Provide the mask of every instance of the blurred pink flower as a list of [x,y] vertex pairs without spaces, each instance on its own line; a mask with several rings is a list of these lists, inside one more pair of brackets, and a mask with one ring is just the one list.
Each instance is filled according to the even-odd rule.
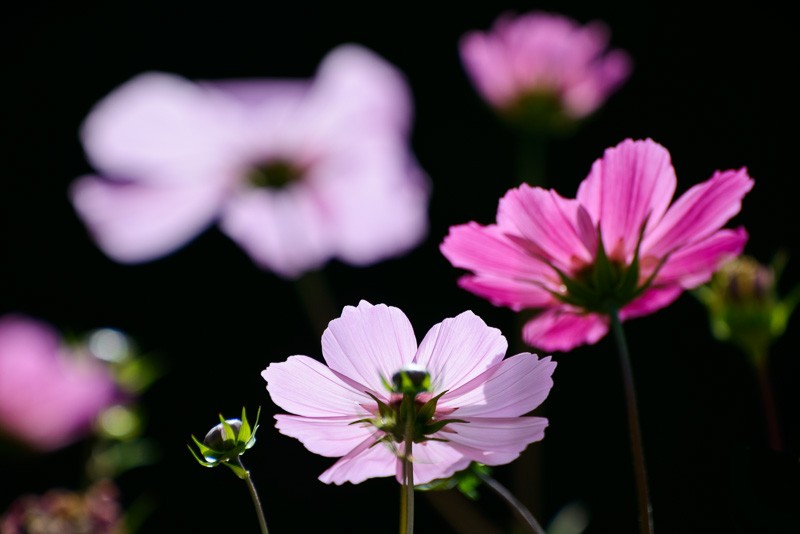
[[171,74],[147,73],[134,78],[95,105],[80,132],[88,158],[102,176],[87,176],[78,180],[71,189],[72,202],[102,250],[114,260],[125,263],[147,262],[175,251],[219,219],[220,229],[240,245],[257,264],[287,278],[321,266],[333,257],[358,266],[403,253],[418,243],[427,232],[428,181],[409,149],[408,140],[413,111],[408,87],[400,72],[372,52],[354,45],[344,45],[328,54],[313,80],[263,79],[193,83]]
[[560,105],[561,111],[571,119],[579,119],[592,113],[629,77],[632,62],[624,51],[614,49],[606,51],[609,39],[608,29],[600,21],[581,26],[575,21],[561,15],[535,12],[516,17],[506,14],[497,19],[491,32],[470,32],[463,37],[460,44],[462,63],[477,89],[490,104],[502,111],[508,112],[529,98],[555,98]]
[[39,451],[51,451],[67,445],[83,436],[88,430],[97,414],[115,401],[118,394],[113,380],[100,363],[90,358],[79,358],[64,347],[57,332],[47,324],[21,316],[7,315],[0,319],[0,434],[5,434]]
[[[673,302],[683,291],[707,282],[718,268],[742,251],[748,235],[744,229],[719,229],[740,210],[742,197],[754,186],[745,169],[718,171],[708,180],[691,188],[670,206],[677,183],[668,150],[651,140],[635,141],[628,139],[605,152],[579,187],[576,199],[565,199],[553,191],[524,185],[510,191],[500,200],[496,225],[482,226],[474,222],[452,227],[440,249],[454,266],[475,272],[459,279],[460,286],[496,304],[517,310],[538,308],[542,312],[524,326],[523,337],[529,344],[550,351],[567,351],[583,343],[594,344],[609,331],[609,310],[618,308],[621,320],[647,315]],[[602,247],[598,247],[598,234],[602,237]]]
[[548,420],[538,417],[521,417],[543,402],[552,386],[551,376],[556,364],[548,357],[540,359],[535,355],[523,353],[503,361],[508,343],[498,330],[487,326],[480,318],[468,311],[433,326],[418,348],[412,325],[400,309],[361,302],[358,307],[346,307],[341,317],[332,321],[322,337],[322,351],[328,367],[306,356],[292,356],[285,362],[272,364],[262,373],[273,401],[282,408],[296,415],[276,415],[278,429],[284,434],[299,439],[310,451],[323,456],[342,457],[319,477],[325,483],[359,483],[368,478],[395,475],[401,482],[403,446],[371,423],[357,421],[380,417],[377,399],[397,410],[402,395],[388,392],[383,381],[410,364],[417,364],[429,372],[432,390],[417,397],[417,403],[423,403],[441,393],[432,422],[455,419],[464,421],[448,423],[429,437],[444,440],[415,442],[412,451],[415,484],[424,484],[434,479],[448,477],[475,461],[490,465],[505,464],[515,459],[528,444],[542,439]]

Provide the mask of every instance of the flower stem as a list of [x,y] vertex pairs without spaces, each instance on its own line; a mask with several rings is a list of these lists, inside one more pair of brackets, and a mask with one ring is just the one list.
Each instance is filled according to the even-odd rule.
[[538,523],[529,510],[506,488],[491,476],[476,470],[478,475],[486,484],[509,504],[519,515],[524,520],[534,533],[539,534],[545,534],[544,530]]
[[416,410],[414,400],[414,396],[410,394],[404,394],[401,409],[405,410],[406,423],[405,434],[404,438],[405,450],[403,457],[402,471],[403,475],[403,483],[401,491],[401,505],[400,534],[413,534],[414,522],[414,490],[412,456],[412,452],[414,425]]
[[624,385],[630,439],[633,457],[633,464],[637,489],[640,524],[640,533],[645,534],[653,534],[653,527],[652,508],[649,495],[643,449],[633,377],[626,339],[622,328],[617,309],[613,308],[609,311],[613,331],[616,337]]
[[338,312],[330,288],[324,275],[321,271],[311,271],[306,273],[295,282],[295,288],[309,320],[316,333],[320,336],[327,327],[330,320],[338,316]]
[[767,351],[763,351],[755,357],[755,364],[760,388],[770,447],[774,450],[779,452],[782,451],[782,443],[774,397],[769,376]]
[[240,467],[246,474],[246,482],[251,495],[256,511],[261,531],[262,534],[269,534],[268,531],[264,514],[256,489],[249,472],[245,467],[240,457],[237,456],[237,460]]
[[525,183],[535,187],[546,187],[545,164],[545,158],[547,141],[544,134],[536,132],[523,131],[518,133],[517,152],[517,163],[516,167],[517,175],[517,185]]

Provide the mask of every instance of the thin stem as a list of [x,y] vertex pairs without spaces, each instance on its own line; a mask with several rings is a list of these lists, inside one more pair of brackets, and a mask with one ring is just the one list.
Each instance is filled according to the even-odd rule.
[[416,414],[416,409],[414,401],[414,396],[409,394],[404,394],[401,409],[405,410],[406,423],[404,444],[405,448],[402,467],[403,477],[403,483],[401,495],[401,509],[400,534],[413,534],[414,522],[414,490],[412,456],[412,452],[414,425]]
[[779,452],[783,450],[781,436],[774,397],[769,377],[768,362],[768,355],[766,351],[762,351],[755,359],[764,412],[767,428],[770,447],[774,450]]
[[529,510],[506,488],[495,479],[488,475],[477,470],[475,471],[482,480],[511,506],[527,524],[535,534],[545,534],[544,530],[538,523]]
[[313,271],[306,273],[295,282],[295,287],[305,310],[309,320],[317,334],[321,335],[327,327],[329,322],[338,315],[334,301],[328,284],[324,275],[321,271]]
[[517,185],[526,183],[532,186],[546,187],[545,164],[546,145],[547,145],[545,134],[537,132],[522,131],[517,133],[518,138],[517,147],[517,163],[516,167],[517,177]]
[[261,531],[262,534],[269,534],[268,531],[265,517],[256,489],[249,472],[245,467],[240,457],[237,456],[237,460],[240,467],[246,474],[246,482],[252,498],[256,511]]
[[636,482],[640,523],[640,533],[645,534],[652,534],[654,530],[651,505],[649,495],[639,418],[632,371],[626,340],[619,317],[617,309],[610,309],[609,314],[617,343],[624,385],[630,439],[633,457],[633,464]]

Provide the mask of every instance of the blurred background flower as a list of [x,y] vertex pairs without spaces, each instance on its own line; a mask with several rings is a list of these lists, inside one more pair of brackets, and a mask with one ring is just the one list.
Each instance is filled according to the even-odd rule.
[[632,60],[626,52],[616,49],[607,49],[610,38],[609,30],[603,23],[596,21],[583,26],[571,18],[562,15],[540,12],[531,12],[522,15],[504,14],[497,19],[489,32],[472,31],[461,37],[460,48],[462,63],[470,78],[483,98],[502,115],[516,123],[537,129],[557,131],[569,127],[571,122],[585,117],[597,110],[613,92],[623,84],[631,72]]
[[77,349],[67,347],[56,331],[50,326],[39,321],[16,315],[8,315],[0,318],[0,433],[39,451],[51,451],[69,444],[87,434],[98,415],[121,397],[112,376],[100,362]]
[[428,181],[407,146],[413,113],[410,92],[401,73],[371,51],[356,45],[343,45],[327,54],[313,80],[259,79],[193,83],[171,74],[147,73],[132,79],[97,104],[85,121],[80,134],[88,157],[102,175],[81,177],[70,192],[75,206],[99,245],[113,259],[127,264],[163,257],[184,245],[214,221],[261,266],[289,279],[320,267],[333,257],[354,265],[364,265],[405,252],[420,242],[427,232]]
[[128,532],[122,520],[122,511],[119,501],[119,491],[111,480],[101,480],[93,485],[84,493],[61,490],[51,490],[40,496],[26,495],[17,499],[0,519],[0,534],[124,534]]

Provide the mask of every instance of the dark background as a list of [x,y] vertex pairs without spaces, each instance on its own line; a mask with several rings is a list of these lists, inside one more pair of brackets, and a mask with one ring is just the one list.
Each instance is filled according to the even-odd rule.
[[[429,239],[406,257],[359,269],[332,261],[324,271],[339,307],[363,300],[399,306],[410,318],[420,339],[433,324],[469,308],[514,339],[515,316],[457,288],[458,274],[437,250],[450,225],[470,221],[493,222],[498,199],[514,182],[515,140],[475,95],[459,64],[456,41],[467,30],[488,28],[501,11],[537,8],[564,13],[582,22],[601,18],[612,28],[612,45],[628,50],[636,64],[631,80],[574,137],[551,143],[547,155],[548,183],[570,198],[603,150],[627,137],[651,137],[670,149],[678,177],[678,193],[724,169],[746,166],[757,183],[733,224],[745,224],[751,236],[746,251],[765,262],[780,248],[791,258],[781,286],[784,292],[800,281],[797,211],[797,52],[791,24],[784,14],[757,9],[713,11],[662,3],[522,2],[455,8],[403,3],[341,6],[337,3],[96,1],[30,2],[5,9],[0,26],[1,111],[0,210],[0,312],[23,312],[75,333],[106,325],[131,333],[144,351],[161,354],[170,372],[141,399],[148,416],[146,434],[158,441],[164,457],[158,465],[131,471],[118,479],[126,505],[145,493],[158,505],[141,532],[257,531],[245,485],[225,469],[201,469],[185,449],[191,433],[202,436],[221,412],[229,417],[263,406],[258,445],[244,457],[260,489],[271,532],[394,532],[397,524],[397,483],[386,478],[338,488],[315,480],[334,460],[314,455],[272,428],[273,406],[259,371],[294,354],[320,355],[319,334],[308,322],[293,284],[257,269],[237,246],[213,227],[175,255],[141,266],[114,264],[93,245],[67,200],[67,187],[76,176],[89,172],[76,129],[96,101],[136,74],[149,70],[171,71],[192,79],[311,76],[322,56],[339,43],[356,42],[371,48],[406,73],[417,103],[413,148],[433,182]],[[779,454],[767,448],[754,372],[737,349],[713,341],[702,306],[687,294],[668,308],[627,324],[658,532],[791,532],[798,526],[799,476],[797,317],[772,351],[771,368],[787,451]],[[541,468],[538,515],[544,524],[566,503],[580,499],[593,516],[588,533],[635,532],[635,502],[621,383],[613,339],[556,356],[555,386],[544,407],[550,423],[545,440],[536,445]],[[77,485],[86,448],[79,444],[48,456],[17,455],[0,458],[0,512],[18,494]],[[418,498],[418,532],[451,532],[431,502]],[[507,528],[507,510],[485,491],[475,507]],[[497,468],[497,478],[514,487],[514,467]]]

